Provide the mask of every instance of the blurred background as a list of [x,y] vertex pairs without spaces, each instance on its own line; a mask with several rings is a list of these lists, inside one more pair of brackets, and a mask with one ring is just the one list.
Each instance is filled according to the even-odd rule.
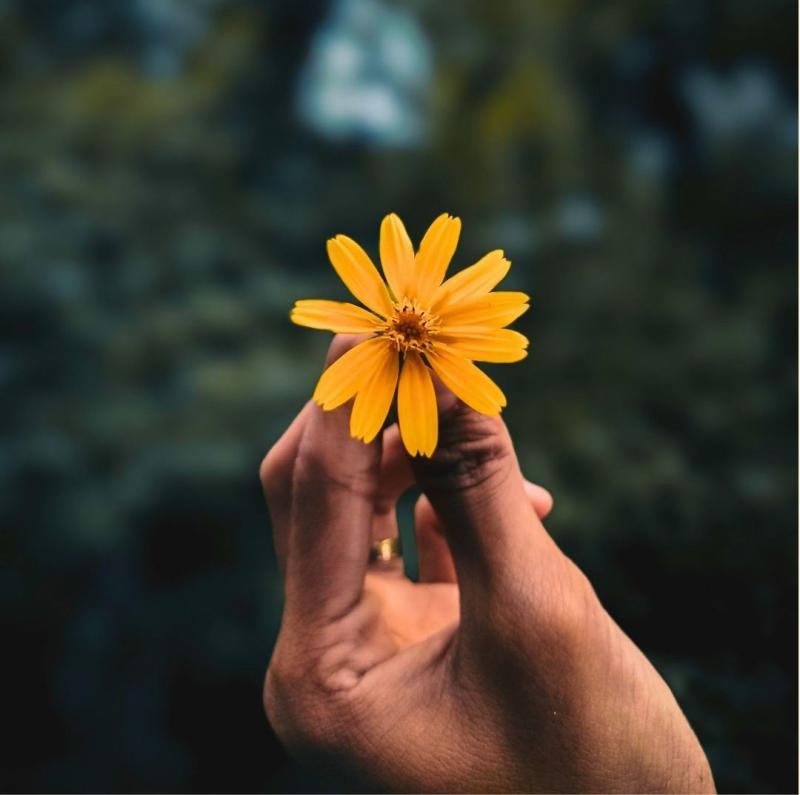
[[461,216],[464,230],[453,267],[464,267],[492,248],[503,248],[514,265],[504,287],[530,292],[534,309],[516,325],[533,340],[530,358],[518,366],[488,368],[510,397],[506,416],[527,476],[552,490],[557,505],[547,525],[564,550],[588,573],[606,607],[667,678],[708,753],[719,787],[726,792],[797,792],[797,269],[797,11],[791,1],[664,2],[555,0],[440,3],[355,0],[268,3],[250,0],[0,0],[0,527],[5,739],[0,754],[0,787],[5,791],[284,791],[327,788],[287,761],[261,714],[261,681],[279,625],[282,596],[256,469],[261,458],[309,396],[322,365],[329,335],[291,326],[287,316],[294,298],[346,298],[325,257],[325,239],[342,231],[377,255],[378,222],[389,211],[399,212],[415,241],[443,210]]

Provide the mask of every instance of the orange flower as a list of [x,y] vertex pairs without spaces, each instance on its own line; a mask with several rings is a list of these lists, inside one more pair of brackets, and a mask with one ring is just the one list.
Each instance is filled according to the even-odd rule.
[[365,333],[373,335],[340,357],[322,374],[312,397],[325,411],[335,409],[355,396],[350,423],[351,435],[368,443],[381,431],[397,389],[397,408],[401,437],[410,455],[432,456],[438,440],[438,413],[431,371],[468,406],[485,415],[498,415],[507,402],[500,388],[472,362],[515,362],[527,356],[528,338],[506,327],[528,309],[529,296],[520,292],[491,292],[506,275],[511,265],[500,250],[491,251],[475,264],[443,280],[459,238],[461,221],[443,213],[430,225],[416,254],[400,218],[392,213],[383,220],[380,231],[380,256],[385,282],[367,254],[355,241],[341,234],[327,241],[327,249],[332,265],[343,282],[365,308],[349,303],[323,300],[297,300],[290,317],[298,325],[340,333]]

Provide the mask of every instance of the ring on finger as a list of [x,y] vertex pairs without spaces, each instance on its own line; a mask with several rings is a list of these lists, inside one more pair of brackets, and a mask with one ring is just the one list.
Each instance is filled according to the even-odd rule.
[[388,564],[397,559],[402,558],[402,546],[399,536],[380,539],[373,542],[370,548],[369,559],[370,563],[383,564]]

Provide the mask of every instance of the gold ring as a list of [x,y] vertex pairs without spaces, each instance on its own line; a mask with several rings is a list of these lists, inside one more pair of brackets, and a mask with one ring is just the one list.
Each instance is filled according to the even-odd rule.
[[400,558],[402,554],[401,542],[399,536],[381,539],[372,543],[370,549],[369,562],[388,563],[395,559]]

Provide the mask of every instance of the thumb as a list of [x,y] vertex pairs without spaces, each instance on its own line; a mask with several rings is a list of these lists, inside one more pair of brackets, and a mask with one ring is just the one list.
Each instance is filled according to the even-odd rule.
[[463,599],[485,603],[485,599],[495,597],[511,583],[526,579],[525,570],[531,565],[540,565],[543,553],[551,551],[554,546],[531,504],[509,433],[500,417],[489,417],[476,412],[461,402],[441,384],[437,384],[437,400],[439,407],[439,444],[431,459],[417,457],[413,461],[416,479],[441,521],[451,550]]

